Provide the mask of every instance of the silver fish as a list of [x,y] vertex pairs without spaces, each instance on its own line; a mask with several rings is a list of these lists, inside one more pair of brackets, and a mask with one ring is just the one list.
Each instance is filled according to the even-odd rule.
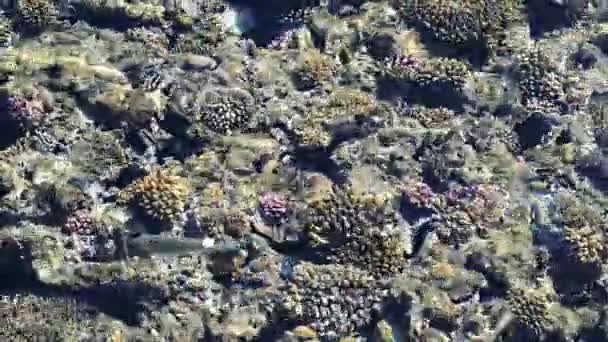
[[135,256],[145,257],[156,256],[177,256],[189,254],[209,254],[228,249],[240,249],[236,243],[223,242],[216,245],[208,245],[206,240],[191,238],[179,238],[155,235],[147,234],[137,234],[126,237],[126,245],[128,256]]

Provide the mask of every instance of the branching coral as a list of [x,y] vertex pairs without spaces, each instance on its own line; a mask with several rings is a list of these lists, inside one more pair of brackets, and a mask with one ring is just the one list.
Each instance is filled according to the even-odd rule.
[[593,265],[601,265],[604,260],[608,257],[608,250],[606,247],[606,239],[604,235],[601,231],[588,226],[577,228],[564,228],[564,239],[568,247],[568,253],[573,259],[582,264]]
[[374,98],[368,93],[354,89],[340,88],[332,93],[327,103],[319,108],[315,108],[313,113],[309,115],[312,120],[326,122],[338,118],[349,118],[366,116],[374,112],[377,108],[377,104]]
[[39,101],[19,95],[11,95],[6,101],[6,112],[11,120],[18,126],[21,131],[27,131],[40,125],[46,118],[46,114],[43,107],[43,104]]
[[392,232],[387,232],[380,228],[370,227],[363,235],[354,237],[341,246],[334,249],[332,255],[328,258],[335,262],[354,265],[369,272],[374,276],[378,278],[388,275],[400,274],[404,270],[406,263],[405,256],[409,251],[403,235],[396,231]]
[[401,272],[405,264],[405,256],[409,251],[405,236],[399,229],[399,219],[382,196],[364,193],[357,193],[350,188],[344,189],[335,187],[328,197],[320,199],[310,204],[308,213],[306,226],[307,232],[314,245],[322,249],[328,249],[327,258],[333,262],[352,265],[367,270],[374,276],[381,277]]
[[294,72],[294,77],[297,87],[303,90],[308,90],[314,88],[331,81],[336,76],[337,70],[337,64],[328,56],[315,49],[311,49],[302,52],[296,62],[296,66]]
[[311,148],[324,148],[328,147],[332,140],[332,137],[329,131],[324,127],[322,123],[316,122],[310,122],[313,120],[307,120],[294,129],[295,136],[297,144],[304,147]]
[[341,244],[349,236],[363,234],[366,227],[383,227],[395,224],[395,216],[386,205],[382,196],[358,192],[350,187],[345,188],[334,187],[331,192],[320,198],[315,199],[309,206],[306,225],[308,234],[313,241],[320,244]]
[[551,327],[552,322],[552,318],[550,310],[550,301],[544,293],[540,290],[534,289],[512,288],[509,292],[507,303],[518,324],[527,329],[536,336],[540,336]]
[[209,91],[203,93],[201,97],[200,118],[206,126],[215,132],[223,134],[230,134],[233,130],[245,128],[255,108],[255,99],[247,92],[238,88],[231,88],[227,89],[216,89]]
[[524,105],[535,103],[543,103],[554,104],[565,97],[564,86],[564,78],[557,65],[542,48],[534,48],[522,52],[516,57],[517,67],[516,72]]
[[409,106],[402,111],[402,114],[412,118],[416,119],[424,126],[428,128],[434,127],[444,122],[449,120],[455,116],[455,112],[445,107],[430,108],[423,106],[416,105],[412,106]]
[[57,10],[52,2],[48,0],[18,0],[16,8],[16,22],[18,27],[27,32],[31,32],[36,33],[53,24],[56,22],[56,16]]
[[135,79],[134,82],[137,87],[143,90],[148,92],[153,91],[164,88],[167,84],[167,80],[163,77],[162,72],[159,65],[151,64],[153,65],[146,65],[139,69],[135,75]]
[[511,22],[523,20],[521,0],[474,0],[465,2],[454,0],[419,0],[415,1],[401,0],[396,2],[402,17],[409,23],[429,33],[437,40],[459,47],[486,47],[491,49],[496,47],[502,37],[503,31]]
[[323,340],[336,340],[342,337],[347,337],[366,327],[372,322],[375,312],[381,310],[383,301],[387,294],[386,289],[368,273],[349,266],[329,265],[320,266],[304,263],[295,267],[293,275],[293,286],[289,289],[288,296],[282,304],[288,315],[293,320],[307,324],[316,331]]
[[129,203],[144,211],[144,213],[150,217],[161,221],[168,222],[176,220],[183,211],[190,192],[190,188],[187,181],[182,177],[173,174],[168,171],[159,169],[142,178],[122,191],[121,196],[121,201]]
[[410,83],[418,87],[427,89],[431,88],[439,90],[456,91],[462,90],[472,75],[467,65],[458,60],[444,57],[428,59],[421,59],[411,56],[402,56],[388,63],[388,73],[396,79]]

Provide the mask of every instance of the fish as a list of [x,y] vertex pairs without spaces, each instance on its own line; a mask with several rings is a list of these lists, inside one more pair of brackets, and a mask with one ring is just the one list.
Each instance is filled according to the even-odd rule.
[[210,255],[221,251],[241,249],[239,244],[232,242],[225,242],[217,243],[212,239],[183,238],[179,237],[172,237],[142,233],[132,233],[125,236],[125,247],[127,256],[136,256],[148,258],[155,256],[178,256],[191,254],[202,255]]

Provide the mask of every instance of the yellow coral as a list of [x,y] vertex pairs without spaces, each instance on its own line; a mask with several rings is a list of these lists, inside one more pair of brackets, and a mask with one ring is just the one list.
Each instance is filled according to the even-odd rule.
[[606,241],[602,233],[588,226],[580,228],[566,228],[564,231],[566,243],[569,245],[569,254],[577,261],[584,264],[594,264],[599,265],[606,257],[608,251],[605,246]]
[[54,23],[56,19],[55,14],[56,16],[57,11],[53,3],[47,0],[18,0],[16,8],[16,20],[21,29],[31,32],[37,32]]
[[190,192],[190,188],[188,183],[185,178],[173,174],[167,171],[157,170],[137,181],[123,192],[123,201],[133,204],[143,210],[145,214],[155,219],[166,222],[174,221],[183,211]]
[[330,81],[335,77],[337,70],[337,64],[328,56],[315,49],[310,49],[303,52],[298,59],[295,71],[295,76],[298,86],[302,89],[310,89]]

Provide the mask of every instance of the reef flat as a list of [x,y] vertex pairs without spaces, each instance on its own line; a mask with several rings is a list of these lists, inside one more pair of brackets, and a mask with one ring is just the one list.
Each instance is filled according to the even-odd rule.
[[14,0],[0,3],[0,341],[227,341],[434,341],[608,341],[608,201],[608,111],[608,26],[603,0],[181,0]]

